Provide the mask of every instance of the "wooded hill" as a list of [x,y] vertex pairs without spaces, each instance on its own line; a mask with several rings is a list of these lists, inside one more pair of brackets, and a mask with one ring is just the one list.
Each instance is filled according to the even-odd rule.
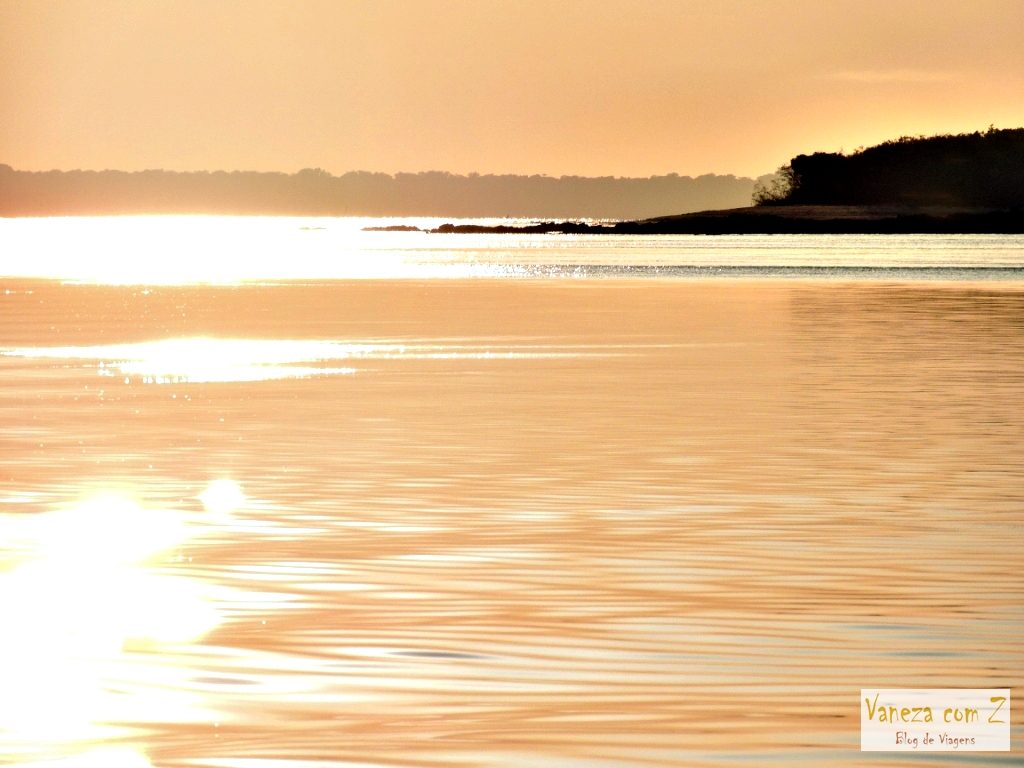
[[782,167],[772,182],[759,185],[755,192],[755,203],[762,205],[832,205],[932,207],[1014,210],[1024,207],[1024,128],[998,130],[991,128],[985,132],[927,137],[903,137],[848,154],[819,152],[809,155],[801,154]]

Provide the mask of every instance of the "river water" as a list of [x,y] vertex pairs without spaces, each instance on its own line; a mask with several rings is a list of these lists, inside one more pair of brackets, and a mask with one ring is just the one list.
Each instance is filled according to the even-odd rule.
[[655,237],[463,236],[360,232],[365,220],[144,218],[0,220],[0,757],[0,763],[72,766],[257,768],[763,766],[1021,765],[1020,706],[1014,703],[1014,753],[906,755],[860,753],[861,688],[1018,688],[1024,669],[1024,425],[1024,237]]

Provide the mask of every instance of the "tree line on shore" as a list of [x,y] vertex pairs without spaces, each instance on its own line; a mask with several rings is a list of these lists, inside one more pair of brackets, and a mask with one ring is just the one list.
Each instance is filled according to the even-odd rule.
[[702,209],[735,207],[749,204],[756,180],[728,175],[704,175],[697,178],[672,174],[647,178],[457,174],[438,172],[388,174],[359,171],[335,176],[321,169],[305,169],[293,174],[266,172],[202,172],[87,170],[29,172],[0,165],[0,216],[92,215],[170,213],[357,216],[533,217],[641,218]]
[[998,130],[991,127],[984,132],[926,137],[903,137],[848,154],[819,152],[797,155],[770,180],[757,182],[753,201],[760,205],[887,205],[914,207],[978,208],[1016,210],[1024,206],[1024,128]]

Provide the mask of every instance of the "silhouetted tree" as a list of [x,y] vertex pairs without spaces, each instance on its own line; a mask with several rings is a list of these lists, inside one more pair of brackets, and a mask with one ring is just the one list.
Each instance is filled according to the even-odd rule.
[[783,165],[774,174],[758,179],[755,184],[752,199],[755,205],[774,205],[784,203],[792,192],[794,175],[791,165]]
[[783,198],[769,201],[790,204],[823,204],[982,207],[1011,209],[1024,206],[1024,129],[997,130],[991,127],[986,132],[928,137],[903,137],[846,155],[841,153],[818,153],[796,156],[790,163],[790,188]]

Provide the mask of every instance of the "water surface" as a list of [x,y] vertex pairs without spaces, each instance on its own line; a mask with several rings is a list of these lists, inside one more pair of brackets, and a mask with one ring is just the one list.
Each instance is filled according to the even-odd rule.
[[[1022,674],[1024,445],[1024,283],[987,273],[964,281],[962,270],[1021,268],[1019,241],[978,238],[951,244],[886,241],[872,263],[870,237],[823,245],[792,238],[778,245],[719,241],[706,251],[628,245],[574,243],[563,262],[522,242],[428,258],[388,244],[384,258],[397,272],[289,282],[248,265],[246,280],[195,284],[191,277],[110,286],[114,257],[86,266],[66,257],[51,279],[28,279],[29,266],[5,261],[0,289],[0,611],[0,762],[24,764],[66,758],[65,765],[320,768],[324,766],[759,766],[1020,765],[1017,755],[861,755],[858,691],[874,687],[1015,687]],[[815,266],[809,252],[868,275],[710,279],[646,269],[652,264],[762,267],[766,249],[769,266]],[[332,272],[292,239],[289,259]],[[82,219],[59,227],[115,227]],[[891,269],[940,269],[903,278]]]

